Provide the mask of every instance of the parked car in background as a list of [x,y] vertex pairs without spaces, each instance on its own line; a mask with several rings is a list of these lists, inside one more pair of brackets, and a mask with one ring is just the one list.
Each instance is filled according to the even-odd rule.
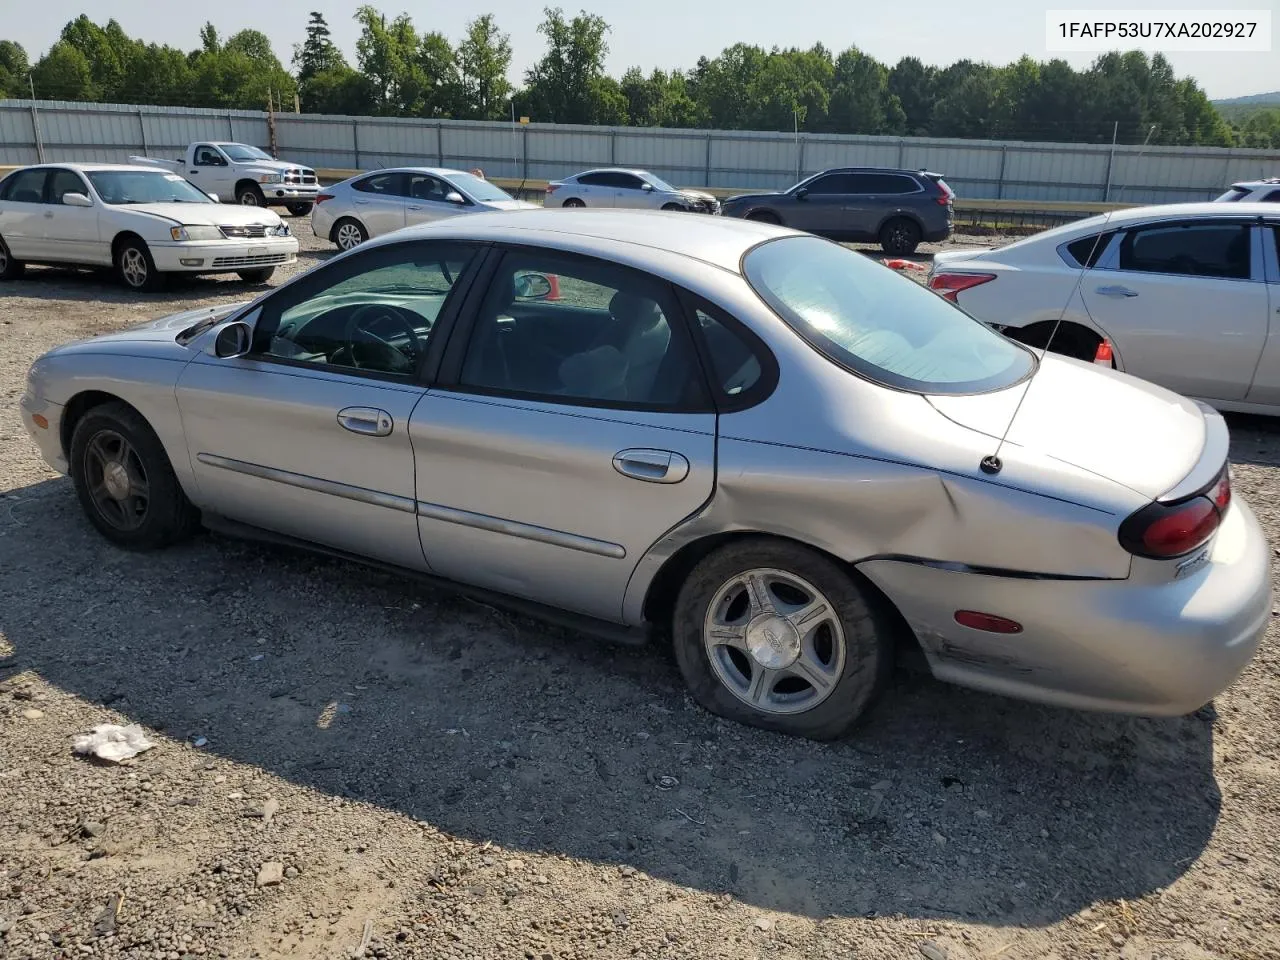
[[1084,220],[989,250],[943,252],[935,256],[928,285],[975,316],[1025,344],[1042,347],[1061,318],[1050,349],[1080,359],[1093,360],[1103,339],[1109,341],[1115,367],[1224,410],[1280,414],[1280,268],[1277,264],[1277,235],[1280,230],[1280,209],[1270,204],[1231,204],[1203,203],[1134,208]]
[[1280,203],[1280,178],[1270,178],[1261,180],[1234,183],[1227,191],[1215,199],[1215,202],[1259,202]]
[[250,206],[285,206],[293,216],[306,216],[320,187],[314,170],[298,164],[277,160],[261,149],[247,144],[215,141],[190,143],[183,159],[167,160],[135,156],[129,158],[132,163],[158,166],[182,176],[210,195],[216,195],[220,200]]
[[954,193],[940,174],[922,171],[851,167],[826,170],[803,180],[786,191],[735,195],[722,202],[723,215],[784,225],[840,241],[878,243],[888,253],[910,256],[921,242],[941,242],[951,235]]
[[454,216],[499,210],[536,209],[538,205],[515,199],[499,187],[473,173],[443,168],[404,167],[383,169],[362,174],[325,189],[317,197],[312,216],[312,228],[316,236],[330,241],[342,250],[350,249],[369,239],[406,227]]
[[674,187],[647,170],[614,168],[603,168],[586,171],[564,179],[548,182],[544,207],[602,207],[677,210],[713,214],[720,213],[720,202],[710,193]]
[[16,170],[0,181],[0,280],[17,279],[27,263],[81,267],[113,267],[125,286],[142,291],[159,288],[169,273],[205,274],[236,273],[246,281],[259,284],[269,279],[276,266],[294,262],[299,244],[277,213],[262,209],[232,209],[218,204],[180,176],[150,167],[107,164],[64,163],[32,166]]
[[[1248,505],[1229,488],[1227,427],[1214,411],[1123,374],[1033,351],[999,335],[917,284],[841,245],[795,231],[735,220],[630,211],[531,211],[456,217],[373,241],[248,304],[183,315],[51,350],[31,367],[21,417],[47,462],[70,475],[87,518],[110,542],[133,549],[157,548],[189,536],[199,523],[429,574],[613,637],[669,636],[691,694],[710,711],[759,726],[824,740],[847,732],[887,682],[897,642],[919,643],[936,677],[985,690],[1080,708],[1163,715],[1193,712],[1231,683],[1249,661],[1271,616],[1270,548]],[[552,272],[573,296],[546,297]]]

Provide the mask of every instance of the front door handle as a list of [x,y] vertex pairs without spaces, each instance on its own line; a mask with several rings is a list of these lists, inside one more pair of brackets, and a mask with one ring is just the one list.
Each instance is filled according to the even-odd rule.
[[394,427],[394,421],[390,414],[380,409],[367,407],[347,407],[337,413],[337,421],[343,428],[351,432],[368,436],[383,437],[390,435]]
[[420,211],[425,208],[419,205],[411,205],[407,208],[412,211]]
[[1139,296],[1138,292],[1123,286],[1117,285],[1098,287],[1096,292],[1101,295],[1111,297],[1120,297],[1127,298]]
[[642,481],[658,483],[676,483],[681,481],[688,475],[690,467],[689,461],[682,455],[671,451],[652,449],[629,449],[618,452],[613,459],[613,467],[622,475]]

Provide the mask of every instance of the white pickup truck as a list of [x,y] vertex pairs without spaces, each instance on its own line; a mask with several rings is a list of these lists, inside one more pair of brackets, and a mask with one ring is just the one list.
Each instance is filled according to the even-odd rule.
[[285,206],[293,216],[304,216],[312,209],[319,186],[315,171],[289,162],[276,160],[259,148],[241,143],[206,141],[188,145],[185,159],[165,160],[135,156],[130,158],[131,163],[153,165],[181,175],[204,192],[225,202],[231,201],[248,206]]

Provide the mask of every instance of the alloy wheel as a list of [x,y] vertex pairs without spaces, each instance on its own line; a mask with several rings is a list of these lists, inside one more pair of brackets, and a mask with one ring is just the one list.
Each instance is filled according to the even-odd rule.
[[359,227],[352,223],[345,223],[340,226],[337,231],[336,238],[338,247],[343,250],[349,250],[359,245],[362,241],[362,237]]
[[703,624],[703,642],[710,663],[720,681],[734,696],[754,709],[771,714],[794,714],[812,709],[828,699],[842,676],[846,657],[846,643],[843,628],[833,604],[813,584],[794,574],[775,568],[757,568],[741,573],[723,584],[713,596]]
[[123,252],[121,259],[121,272],[126,282],[133,288],[140,288],[146,284],[148,278],[149,268],[144,253],[136,248],[130,247]]
[[137,529],[145,520],[150,500],[150,486],[145,468],[138,454],[126,438],[116,431],[104,429],[95,434],[85,449],[84,460],[84,475],[91,501],[102,519],[117,530],[126,531]]

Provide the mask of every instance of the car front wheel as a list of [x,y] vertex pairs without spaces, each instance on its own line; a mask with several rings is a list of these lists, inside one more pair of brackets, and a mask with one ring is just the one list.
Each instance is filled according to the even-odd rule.
[[117,276],[129,289],[141,291],[154,291],[162,288],[164,284],[164,277],[157,269],[147,246],[143,241],[134,238],[121,241],[116,249],[115,266]]
[[106,538],[120,547],[139,550],[156,549],[189,537],[197,529],[199,516],[179,484],[161,442],[143,418],[133,408],[119,401],[93,408],[76,424],[71,440],[70,471],[80,503],[92,525]]
[[237,189],[236,194],[236,200],[238,204],[249,206],[265,206],[265,199],[260,188],[254,184],[247,184]]
[[835,740],[847,734],[864,714],[886,683],[893,662],[889,627],[865,591],[847,572],[823,555],[791,542],[755,538],[727,545],[704,558],[688,576],[678,596],[673,625],[676,660],[695,699],[711,712],[746,724],[818,740]]

